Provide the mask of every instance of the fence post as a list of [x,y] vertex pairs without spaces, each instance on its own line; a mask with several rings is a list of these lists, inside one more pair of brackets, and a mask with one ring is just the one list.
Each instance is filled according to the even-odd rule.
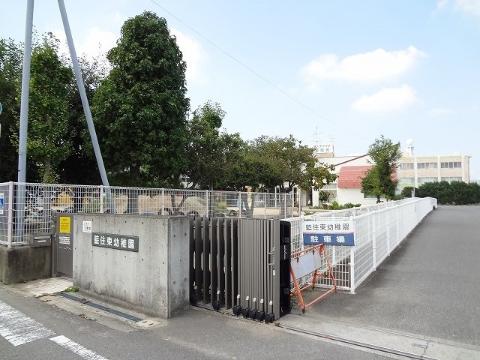
[[164,215],[165,203],[165,190],[166,189],[162,188],[161,193],[161,213],[162,217]]
[[[100,204],[99,211],[102,215],[104,212],[104,187],[102,184],[100,187]],[[128,199],[127,197],[127,201],[128,203]]]
[[396,237],[395,248],[400,242],[400,213],[398,207],[396,210]]
[[291,213],[292,215],[290,216],[294,217],[294,204],[295,206],[294,202],[295,198],[294,194],[294,190],[292,190],[291,195]]
[[[353,246],[350,250],[350,292],[351,294],[355,294],[355,253],[354,248]],[[356,234],[356,229],[355,232]]]
[[11,180],[9,183],[8,204],[8,214],[7,233],[8,247],[11,248],[12,246],[13,223],[13,208],[14,204],[13,203],[13,198],[14,184]]
[[298,210],[298,215],[299,217],[301,213],[302,201],[302,193],[300,188],[297,188],[297,194]]
[[207,190],[205,191],[206,199],[206,216],[209,217],[210,215],[210,211],[209,194],[209,190]]
[[241,218],[242,212],[242,193],[241,190],[238,194],[238,200],[237,204],[238,208],[238,218]]
[[376,211],[372,213],[371,222],[371,227],[370,224],[370,220],[369,223],[369,228],[371,235],[372,243],[372,247],[373,267],[373,271],[375,271],[377,267],[377,248],[376,227],[376,217],[378,213]]
[[387,246],[387,254],[390,255],[391,251],[391,236],[390,232],[391,228],[390,217],[390,211],[391,211],[390,209],[385,212],[386,222],[386,226],[387,226],[386,230]]
[[266,220],[267,216],[267,193],[265,193],[264,196],[264,217]]

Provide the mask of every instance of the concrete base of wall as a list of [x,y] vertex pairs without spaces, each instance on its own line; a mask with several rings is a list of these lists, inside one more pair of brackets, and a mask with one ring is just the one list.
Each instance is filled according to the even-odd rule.
[[[95,294],[105,301],[132,308],[143,313],[164,318],[169,318],[189,306],[189,217],[156,217],[150,216],[99,214],[75,214],[73,225],[74,246],[73,251],[73,284],[88,294]],[[138,237],[138,251],[127,251],[117,248],[94,246],[93,237],[95,233],[99,236],[112,238],[119,237]],[[89,222],[90,231],[85,231],[84,222]]]
[[0,246],[0,281],[6,284],[18,283],[43,278],[47,278],[51,276],[51,246],[39,247],[33,247],[27,246],[8,248],[4,246]]

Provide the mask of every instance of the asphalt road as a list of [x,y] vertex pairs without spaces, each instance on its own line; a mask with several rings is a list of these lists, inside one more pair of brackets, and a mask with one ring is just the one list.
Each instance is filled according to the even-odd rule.
[[467,344],[480,345],[480,206],[459,206],[457,207],[440,207],[426,218],[412,233],[408,239],[382,264],[368,281],[358,289],[356,295],[344,294],[335,294],[325,301],[314,306],[307,316],[323,316],[360,325],[366,325],[398,330]]
[[[290,333],[271,325],[259,324],[248,321],[234,319],[213,313],[195,310],[188,311],[183,315],[173,319],[161,327],[144,330],[131,329],[117,330],[94,321],[79,317],[33,298],[27,298],[0,287],[0,360],[19,359],[85,359],[89,360],[120,359],[287,359],[298,358],[321,359],[388,359],[382,356],[326,342],[319,339]],[[32,335],[41,333],[39,338],[32,340]],[[28,341],[15,347],[13,343]]]

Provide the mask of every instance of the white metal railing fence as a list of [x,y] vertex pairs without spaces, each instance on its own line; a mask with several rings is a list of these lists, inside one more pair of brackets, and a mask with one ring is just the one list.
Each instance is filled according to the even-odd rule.
[[[437,207],[437,200],[433,198],[411,198],[406,200],[388,202],[375,205],[343,210],[323,212],[308,216],[285,219],[291,223],[291,249],[292,253],[300,251],[304,249],[302,233],[304,219],[315,220],[326,218],[338,220],[353,220],[355,225],[355,246],[326,246],[327,255],[332,261],[337,288],[354,293],[356,288],[384,261],[422,220],[427,214]],[[332,287],[331,280],[325,277],[320,277],[317,284],[320,287]]]
[[293,193],[271,193],[220,191],[156,188],[148,188],[82,185],[26,183],[7,182],[0,184],[0,244],[11,246],[27,244],[33,236],[51,234],[54,230],[54,213],[100,213],[158,215],[178,215],[277,218],[281,218],[299,216],[299,209],[295,207]]

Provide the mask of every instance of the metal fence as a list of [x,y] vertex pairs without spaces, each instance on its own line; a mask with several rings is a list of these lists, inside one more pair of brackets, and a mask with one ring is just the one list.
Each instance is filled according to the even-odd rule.
[[269,193],[175,189],[160,188],[110,187],[86,185],[24,183],[9,182],[0,184],[0,244],[10,246],[23,245],[30,242],[34,237],[53,233],[54,228],[53,219],[55,213],[100,213],[158,215],[182,215],[248,218],[282,218],[298,216],[300,212],[294,203],[293,193]]
[[[304,249],[302,234],[302,227],[304,219],[317,220],[328,218],[335,220],[353,220],[355,225],[355,246],[327,246],[327,256],[332,260],[337,289],[346,290],[354,293],[356,288],[388,257],[430,211],[437,207],[437,200],[433,198],[414,198],[397,201],[393,201],[376,205],[337,211],[331,211],[318,213],[309,216],[287,219],[291,224],[291,238],[292,254]],[[317,287],[332,287],[331,280],[325,277],[318,280]]]

